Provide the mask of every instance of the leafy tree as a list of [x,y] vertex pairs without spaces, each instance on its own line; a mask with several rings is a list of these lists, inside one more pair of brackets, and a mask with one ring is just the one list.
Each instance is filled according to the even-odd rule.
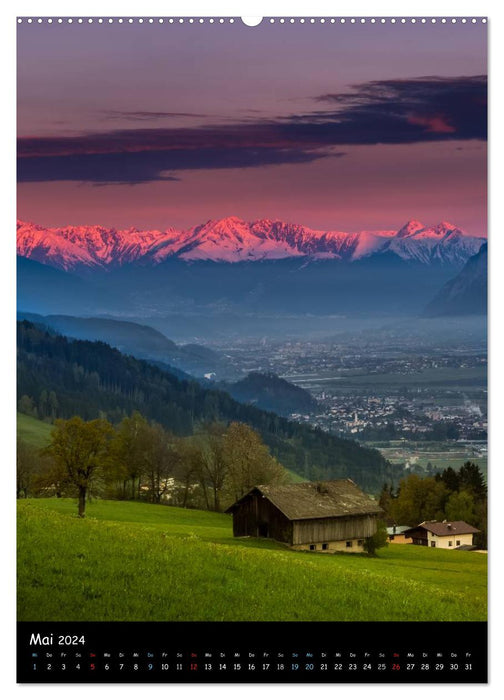
[[16,486],[17,498],[26,498],[30,496],[53,495],[60,497],[65,493],[65,476],[61,469],[56,466],[51,456],[44,450],[39,449],[18,438],[17,442],[16,463],[17,469]]
[[33,478],[32,487],[32,491],[34,495],[52,496],[53,495],[58,498],[75,495],[75,488],[69,481],[65,470],[61,465],[56,463],[52,456],[45,450],[40,450],[37,456],[38,468]]
[[393,486],[386,483],[384,483],[379,497],[379,504],[384,511],[387,516],[391,515],[390,514],[394,497],[393,490]]
[[259,435],[246,424],[234,422],[229,427],[224,438],[225,459],[227,464],[228,476],[227,482],[228,492],[231,500],[237,500],[246,493],[254,486],[260,484],[285,483],[287,479],[287,472],[275,458],[271,456],[267,447],[262,441]]
[[26,498],[31,494],[34,478],[37,472],[38,463],[37,458],[37,450],[22,440],[18,438],[17,442],[16,459],[16,498]]
[[487,515],[488,506],[486,498],[485,500],[476,503],[476,520],[474,524],[481,532],[475,534],[474,538],[474,542],[480,549],[486,549],[488,545],[488,522]]
[[473,525],[477,522],[476,503],[473,496],[470,492],[462,490],[458,492],[453,492],[449,497],[446,504],[445,515],[447,520],[461,520]]
[[53,458],[57,467],[64,471],[66,482],[76,489],[78,497],[78,517],[85,517],[86,502],[90,489],[104,476],[108,462],[108,451],[110,439],[113,433],[113,429],[109,422],[102,419],[97,419],[87,422],[77,415],[68,420],[57,420],[51,434],[51,441],[47,451]]
[[443,483],[432,477],[422,478],[414,473],[405,478],[401,480],[399,495],[391,504],[391,514],[397,523],[413,526],[423,521],[435,519],[444,519],[444,509],[449,493]]
[[150,423],[136,410],[131,416],[122,419],[110,444],[109,457],[110,466],[109,471],[110,480],[122,481],[122,497],[125,498],[129,488],[130,497],[134,500],[139,497],[142,485],[147,487],[148,498],[151,502],[159,503],[172,486],[171,481],[180,457],[178,447],[179,440],[157,423]]
[[18,408],[19,412],[36,418],[38,417],[38,412],[32,397],[25,394],[23,394],[18,402]]
[[381,548],[388,546],[388,537],[386,525],[383,521],[378,521],[377,525],[377,529],[374,535],[365,539],[364,544],[364,548],[367,553],[372,556],[375,555],[376,551]]

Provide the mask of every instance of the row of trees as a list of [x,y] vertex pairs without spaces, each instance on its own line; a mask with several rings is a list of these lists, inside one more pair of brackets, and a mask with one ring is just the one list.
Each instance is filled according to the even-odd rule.
[[120,499],[144,499],[154,503],[167,502],[185,507],[197,507],[219,511],[239,498],[256,484],[282,483],[288,480],[288,473],[270,453],[258,434],[246,424],[234,422],[227,426],[220,423],[209,424],[193,436],[185,438],[177,437],[156,423],[150,422],[137,411],[114,427],[104,418],[86,421],[77,415],[67,420],[56,420],[48,447],[40,451],[20,441],[17,453],[17,498],[37,495],[78,496],[78,515],[84,518],[86,502],[91,494]]
[[34,400],[33,397],[23,394],[18,402],[18,411],[25,414],[41,420],[54,421],[58,416],[58,411],[59,405],[56,393],[53,391],[48,391],[43,388],[39,395],[38,400]]
[[388,484],[384,484],[380,495],[379,504],[384,509],[387,519],[401,525],[413,526],[428,520],[447,520],[451,521],[462,520],[480,529],[481,533],[474,538],[479,547],[487,547],[487,488],[484,477],[477,465],[467,461],[458,471],[450,467],[434,476],[422,477],[417,474],[412,474],[401,480],[399,486],[396,490]]

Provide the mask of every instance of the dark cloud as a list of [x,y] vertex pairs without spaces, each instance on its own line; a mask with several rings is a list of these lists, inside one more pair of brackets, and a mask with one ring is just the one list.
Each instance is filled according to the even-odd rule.
[[[18,142],[18,178],[20,182],[67,180],[93,182],[97,184],[127,182],[133,184],[158,180],[174,180],[173,172],[186,170],[258,167],[275,164],[304,163],[327,157],[342,156],[335,148],[347,145],[399,144],[435,141],[486,139],[486,78],[482,76],[452,78],[427,77],[408,80],[375,81],[355,86],[354,92],[322,95],[314,99],[319,103],[327,103],[330,108],[284,118],[181,128],[149,128],[126,129],[69,137],[21,138]],[[132,112],[139,119],[144,115],[166,114],[170,113]]]
[[119,119],[123,120],[140,121],[146,121],[167,119],[176,118],[187,118],[191,117],[202,118],[208,117],[208,115],[200,113],[177,112],[163,111],[130,111],[108,110],[103,113],[106,120],[115,120]]
[[[18,154],[19,158],[30,157],[67,156],[78,154],[94,155],[102,153],[129,153],[155,151],[186,151],[190,160],[192,151],[203,149],[220,149],[224,152],[236,150],[255,150],[259,152],[326,148],[327,141],[319,142],[316,133],[308,134],[305,140],[301,141],[294,131],[297,127],[297,122],[290,126],[283,121],[262,119],[253,121],[182,128],[149,128],[121,129],[75,136],[47,137],[25,137],[18,140]],[[286,154],[288,163],[291,157]],[[266,156],[268,163],[271,159]]]
[[[335,105],[335,111],[319,112],[315,120],[313,114],[307,116],[317,123],[329,122],[337,125],[338,134],[344,143],[408,143],[427,140],[448,140],[487,139],[487,79],[485,75],[453,78],[428,77],[405,80],[375,81],[355,86],[355,92],[323,95],[316,98],[319,102],[328,102]],[[296,117],[302,122],[305,117]]]
[[172,181],[180,179],[166,173],[171,171],[234,168],[248,168],[281,163],[305,163],[317,158],[341,156],[342,153],[329,154],[325,153],[312,154],[299,150],[282,151],[272,148],[264,150],[248,148],[234,149],[204,148],[199,149],[176,149],[160,151],[152,150],[127,152],[40,156],[23,158],[18,159],[18,182],[71,181],[91,182],[95,184],[137,184],[154,181]]

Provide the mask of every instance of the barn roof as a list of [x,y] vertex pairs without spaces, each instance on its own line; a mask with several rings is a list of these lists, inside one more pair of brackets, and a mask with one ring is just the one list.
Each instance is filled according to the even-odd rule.
[[275,486],[256,486],[229,508],[226,512],[231,512],[254,491],[258,491],[274,505],[290,520],[299,520],[377,514],[383,511],[379,505],[369,497],[350,479],[316,482],[307,482]]
[[476,533],[481,531],[464,521],[441,521],[425,521],[405,532],[405,535],[419,529],[424,529],[432,533],[437,536],[441,536],[458,535]]

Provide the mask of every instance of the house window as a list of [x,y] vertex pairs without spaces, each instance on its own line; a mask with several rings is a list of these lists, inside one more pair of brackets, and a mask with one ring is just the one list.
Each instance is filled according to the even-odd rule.
[[460,546],[460,540],[458,540],[457,539],[456,544],[457,547]]
[[436,543],[435,541],[431,541],[431,547],[436,547]]
[[315,544],[311,544],[309,547],[310,551],[312,551],[316,550],[316,546]]
[[364,544],[364,540],[360,539],[362,540],[358,540],[358,544],[359,546],[363,546]]
[[328,548],[328,543],[323,543],[322,546],[322,550],[327,550]]
[[346,547],[349,548],[353,547],[352,546],[352,541],[347,541],[346,543]]
[[389,537],[389,541],[393,541],[395,536],[394,535],[390,535]]
[[452,547],[453,545],[453,541],[448,541],[448,547]]

